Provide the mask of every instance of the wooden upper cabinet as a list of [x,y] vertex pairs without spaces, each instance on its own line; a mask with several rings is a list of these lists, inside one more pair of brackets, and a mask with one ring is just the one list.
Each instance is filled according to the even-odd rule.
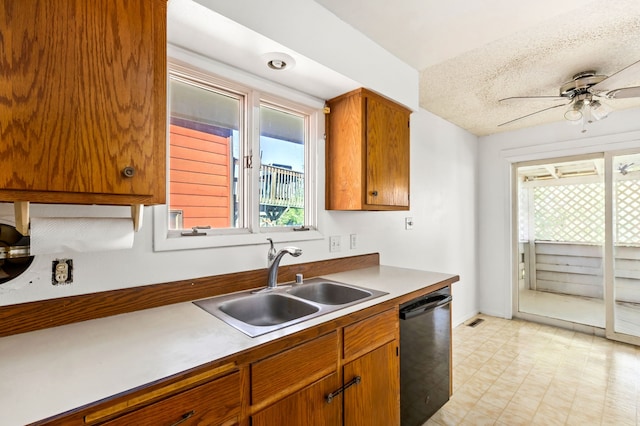
[[166,124],[166,0],[67,0],[63,1],[21,0],[5,3],[0,9],[0,149],[0,201],[27,201],[47,203],[110,204],[153,204],[165,202]]
[[409,195],[410,137],[409,122],[410,110],[366,89],[359,89],[327,101],[329,111],[326,117],[326,209],[331,210],[409,210]]

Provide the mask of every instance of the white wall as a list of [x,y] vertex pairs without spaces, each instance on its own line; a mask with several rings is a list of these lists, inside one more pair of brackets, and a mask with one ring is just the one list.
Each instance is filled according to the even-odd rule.
[[479,308],[482,313],[508,318],[512,316],[512,259],[510,247],[511,241],[511,195],[510,174],[511,164],[515,162],[628,149],[640,149],[640,109],[614,111],[606,120],[594,123],[588,127],[587,133],[581,134],[580,128],[563,122],[488,136],[480,138],[478,148],[479,173],[478,186],[478,230],[478,276]]
[[[342,236],[343,250],[338,253],[329,253],[328,239],[298,243],[305,253],[300,258],[283,258],[283,265],[375,252],[380,252],[381,264],[459,274],[462,280],[453,286],[454,295],[453,316],[456,325],[477,312],[475,243],[476,237],[475,215],[476,137],[421,109],[411,116],[411,210],[402,212],[332,212],[321,210],[319,216],[321,230],[325,236],[338,235]],[[136,235],[133,249],[98,253],[73,253],[37,256],[32,266],[20,277],[0,286],[0,306],[18,303],[226,273],[266,267],[266,245],[168,252],[154,252],[152,248],[152,207],[145,207],[144,228]],[[33,205],[32,216],[126,216],[129,209],[118,207]],[[57,257],[72,257],[74,264],[74,283],[66,286],[51,286],[51,261]],[[0,204],[0,216],[11,223],[13,209],[11,204]],[[348,237],[353,233],[358,235],[358,247],[354,250],[348,250]],[[415,223],[412,231],[404,230],[404,219],[407,215],[413,217]],[[324,172],[318,179],[324,183]],[[319,193],[324,193],[322,184]]]
[[313,0],[196,0],[194,1],[229,18],[337,72],[405,105],[412,110],[418,109],[418,72],[321,6]]
[[[409,268],[444,272],[460,275],[460,282],[453,285],[453,324],[459,324],[478,312],[476,285],[476,203],[476,160],[477,140],[475,136],[424,110],[421,110],[411,115],[411,210],[396,212],[330,212],[329,216],[334,226],[343,234],[356,233],[361,236],[359,241],[379,247],[382,264]],[[405,217],[413,217],[413,230],[404,230]]]
[[[305,253],[299,258],[284,257],[282,264],[292,264],[376,252],[381,253],[381,264],[460,274],[462,280],[454,286],[453,316],[455,325],[474,315],[478,309],[476,283],[476,168],[477,137],[423,110],[419,110],[411,116],[411,210],[402,212],[329,212],[324,210],[324,141],[318,141],[319,227],[325,239],[296,243]],[[229,273],[266,267],[267,245],[262,245],[162,252],[153,252],[153,214],[151,207],[145,207],[143,229],[136,235],[133,249],[98,253],[77,253],[37,256],[32,266],[21,276],[0,286],[0,305],[5,305]],[[280,0],[272,2],[199,0],[220,12],[338,71],[365,86],[410,105],[417,105],[418,90],[417,72],[351,28],[311,0]],[[125,207],[32,205],[31,216],[127,216],[130,210]],[[67,286],[52,286],[51,281],[51,260],[71,256],[74,268],[74,283]],[[13,223],[13,205],[0,203],[0,220]],[[328,236],[342,236],[342,252],[329,253]],[[358,247],[349,251],[349,234],[357,233]],[[404,219],[407,215],[414,218],[413,231],[404,230]],[[281,25],[295,19],[296,25]]]
[[[407,212],[336,212],[320,211],[319,220],[325,239],[298,243],[305,253],[299,258],[283,258],[283,265],[375,252],[381,253],[381,264],[459,274],[462,280],[454,286],[453,316],[456,324],[477,313],[475,245],[476,235],[475,215],[476,137],[421,109],[411,117],[411,210]],[[266,245],[167,252],[153,252],[152,247],[152,210],[146,206],[143,230],[135,236],[134,249],[99,253],[75,253],[37,256],[29,270],[14,280],[0,286],[0,306],[31,301],[241,271],[266,267]],[[70,216],[81,215],[126,216],[129,208],[88,206],[56,206],[32,205],[32,216]],[[53,286],[50,282],[52,260],[57,257],[72,257],[74,262],[74,283],[66,286]],[[328,253],[328,235],[341,235],[343,250],[338,253]],[[12,220],[12,204],[0,204],[0,214],[7,222]],[[353,232],[358,235],[358,247],[354,250],[348,250],[348,238]],[[404,230],[404,219],[407,215],[413,217],[415,223],[413,231]],[[324,173],[320,172],[320,182],[324,182]],[[319,169],[324,170],[323,156]]]

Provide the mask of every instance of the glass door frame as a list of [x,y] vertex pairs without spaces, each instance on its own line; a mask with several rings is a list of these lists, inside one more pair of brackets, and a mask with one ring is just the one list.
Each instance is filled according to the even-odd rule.
[[[598,158],[604,158],[605,212],[605,240],[603,246],[603,275],[605,314],[605,323],[604,336],[611,340],[640,346],[640,337],[622,333],[615,331],[615,254],[613,209],[614,205],[613,193],[613,159],[617,156],[640,153],[640,148],[630,148],[628,149],[587,153],[580,155],[552,157],[518,161],[510,163],[511,179],[511,263],[512,315],[526,319],[530,317],[536,317],[543,321],[544,317],[519,311],[519,225],[518,180],[517,171],[519,167],[526,165],[535,165],[553,162],[567,162],[571,161]],[[595,335],[600,328],[589,326],[584,326],[585,329],[593,328]],[[551,318],[550,323],[560,323],[565,321]]]
[[[510,163],[511,179],[511,257],[512,261],[511,284],[511,288],[512,316],[527,320],[532,320],[553,325],[578,324],[573,329],[585,331],[593,330],[594,334],[604,336],[606,332],[602,329],[591,325],[572,323],[563,319],[543,316],[539,314],[524,312],[519,309],[519,219],[519,197],[518,168],[523,167],[541,165],[545,165],[551,163],[561,163],[586,160],[603,159],[606,164],[605,156],[605,152],[601,151],[574,155],[543,157],[530,160],[524,159],[520,161],[515,161]],[[607,274],[604,269],[604,243],[603,245],[603,274]],[[605,326],[606,324],[606,299],[605,300]],[[603,288],[605,284],[605,278],[603,275]],[[605,175],[602,180],[606,179]],[[604,297],[606,298],[606,290]],[[597,330],[601,330],[598,334]]]
[[614,224],[613,209],[614,205],[613,174],[613,159],[617,156],[640,153],[640,149],[627,149],[629,150],[609,151],[604,153],[605,163],[605,232],[604,255],[605,305],[605,336],[609,339],[640,346],[640,336],[636,336],[622,333],[615,331],[615,257]]

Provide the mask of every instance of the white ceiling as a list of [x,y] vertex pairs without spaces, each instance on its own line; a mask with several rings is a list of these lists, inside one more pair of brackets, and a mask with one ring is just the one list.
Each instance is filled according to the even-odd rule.
[[[556,108],[501,127],[496,125],[553,105],[546,102],[537,101],[500,104],[499,99],[516,96],[557,96],[560,86],[580,71],[593,70],[600,74],[609,75],[640,60],[640,0],[634,0],[539,0],[532,2],[505,0],[405,0],[393,2],[386,0],[315,0],[337,16],[410,65],[420,71],[420,106],[478,136],[563,120],[564,108]],[[606,101],[613,109],[620,109],[640,106],[640,98]],[[640,74],[626,82],[624,86],[640,86]],[[605,126],[606,120],[592,124]]]
[[[244,26],[192,0],[172,0],[168,2],[167,25],[167,37],[170,44],[214,59],[240,70],[245,70],[252,74],[311,95],[321,100],[329,99],[358,87],[358,83]],[[294,69],[286,73],[266,68],[267,57],[270,52],[277,52],[286,54],[296,58]]]
[[[314,0],[319,4],[418,71],[420,76],[419,98],[421,107],[479,136],[564,120],[565,106],[549,110],[501,127],[499,124],[558,104],[537,100],[499,104],[498,99],[517,96],[557,96],[561,85],[581,71],[592,70],[608,76],[640,59],[640,0],[539,0],[532,2],[505,0],[399,0]],[[310,59],[191,0],[171,0],[168,4],[168,36],[169,42],[321,99],[328,99],[358,87],[358,83],[321,64]],[[297,58],[295,68],[285,74],[265,68],[264,52],[284,52]],[[614,110],[640,106],[640,98],[606,101]],[[640,85],[640,73],[624,83],[624,87]],[[588,126],[606,126],[607,119]]]

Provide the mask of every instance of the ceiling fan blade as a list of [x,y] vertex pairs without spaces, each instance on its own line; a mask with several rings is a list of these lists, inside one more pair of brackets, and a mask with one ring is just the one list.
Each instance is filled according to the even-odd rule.
[[633,86],[635,87],[630,87],[611,90],[605,94],[601,94],[598,96],[603,96],[608,99],[622,99],[627,98],[640,97],[640,86]]
[[526,96],[524,97],[510,97],[498,100],[498,102],[505,102],[507,103],[511,101],[528,101],[537,100],[553,102],[567,102],[567,98],[560,96]]
[[640,60],[613,74],[607,78],[589,88],[590,93],[608,92],[613,91],[628,84],[636,81],[640,76]]
[[567,103],[556,105],[525,115],[509,121],[499,124],[498,127],[506,125],[514,122],[531,116],[549,110],[568,105],[571,102],[567,102]]

